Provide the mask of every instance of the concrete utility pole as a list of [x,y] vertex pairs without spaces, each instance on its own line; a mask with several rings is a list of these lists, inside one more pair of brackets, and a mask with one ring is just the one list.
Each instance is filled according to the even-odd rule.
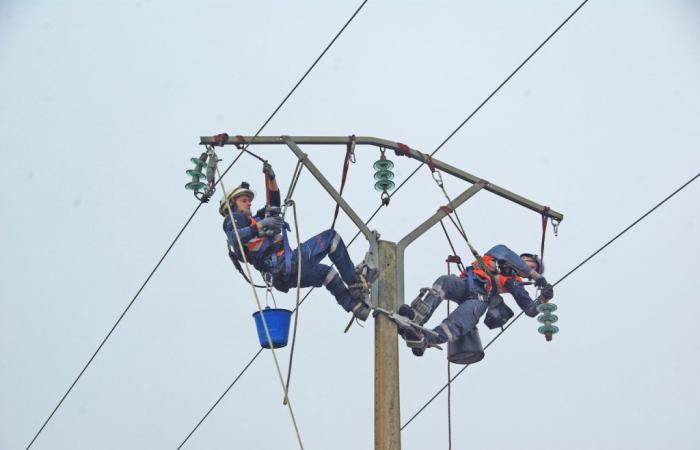
[[[375,449],[400,450],[401,446],[400,431],[399,362],[398,357],[397,326],[383,314],[377,314],[375,318]],[[376,306],[389,311],[397,311],[399,304],[397,293],[397,248],[396,243],[380,240],[378,247],[378,266],[380,273],[377,289],[378,293]]]
[[[372,292],[373,306],[389,311],[396,311],[404,297],[404,252],[409,245],[448,214],[440,209],[397,243],[377,239],[379,234],[370,230],[301,149],[297,144],[320,145],[366,145],[395,150],[406,157],[431,164],[438,170],[468,182],[473,185],[451,201],[450,207],[454,209],[483,189],[559,222],[564,219],[562,214],[436,159],[398,142],[371,137],[319,136],[235,136],[201,136],[200,143],[204,145],[235,145],[239,147],[246,145],[287,145],[327,192],[340,206],[367,239],[370,245],[371,264],[379,268],[380,276]],[[400,430],[399,366],[398,361],[398,337],[396,325],[383,314],[376,314],[375,322],[375,450],[401,450]]]

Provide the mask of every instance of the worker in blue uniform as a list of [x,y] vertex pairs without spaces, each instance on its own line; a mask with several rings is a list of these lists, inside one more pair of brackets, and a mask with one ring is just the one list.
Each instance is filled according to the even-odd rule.
[[529,253],[517,254],[504,245],[496,245],[459,275],[445,275],[438,278],[431,288],[422,290],[420,295],[409,305],[405,304],[400,307],[398,313],[419,325],[425,324],[442,301],[449,299],[459,304],[434,330],[434,334],[424,333],[412,327],[399,328],[399,333],[416,356],[421,356],[428,346],[455,341],[475,329],[480,318],[486,313],[485,323],[491,328],[502,327],[514,313],[504,303],[500,293],[510,293],[520,308],[530,317],[537,315],[537,301],[532,299],[522,284],[524,277],[534,280],[534,285],[541,289],[541,298],[546,301],[553,299],[553,288],[543,276],[544,264],[538,255]]
[[[223,228],[227,236],[231,258],[243,262],[243,251],[248,261],[279,291],[286,292],[297,284],[297,261],[301,256],[301,287],[316,287],[325,286],[342,308],[361,320],[366,320],[370,311],[368,304],[369,286],[377,277],[377,270],[361,266],[356,268],[350,258],[343,240],[335,230],[328,229],[302,243],[299,248],[291,250],[285,235],[289,227],[280,213],[281,199],[274,171],[269,163],[265,163],[263,171],[266,175],[266,187],[269,205],[253,214],[251,208],[255,194],[245,182],[226,194],[220,205],[219,212],[224,217]],[[232,217],[240,240],[244,248],[240,249],[232,221]],[[336,267],[320,263],[327,256]]]

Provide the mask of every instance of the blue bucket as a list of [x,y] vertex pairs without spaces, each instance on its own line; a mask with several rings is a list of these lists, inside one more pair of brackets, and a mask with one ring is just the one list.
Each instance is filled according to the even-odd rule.
[[[290,322],[292,311],[286,309],[276,308],[272,309],[267,306],[263,311],[264,316],[272,342],[272,348],[280,348],[287,345],[289,332]],[[260,343],[263,348],[270,348],[270,344],[267,338],[264,325],[259,310],[253,314]]]

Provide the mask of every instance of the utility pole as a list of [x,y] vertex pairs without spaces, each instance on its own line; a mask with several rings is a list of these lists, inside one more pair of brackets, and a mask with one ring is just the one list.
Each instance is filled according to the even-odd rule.
[[[377,314],[375,318],[375,450],[401,450],[400,430],[399,362],[398,357],[397,326],[384,314]],[[380,274],[377,289],[377,306],[388,311],[394,311],[398,309],[397,272],[397,245],[392,242],[380,240],[378,244],[378,266]]]
[[[200,137],[201,145],[236,145],[240,149],[245,145],[287,145],[330,196],[336,201],[369,242],[372,264],[376,264],[380,274],[378,281],[372,288],[373,306],[395,313],[404,297],[404,253],[409,245],[448,214],[442,207],[397,243],[378,239],[378,232],[372,232],[297,144],[314,145],[351,145],[355,146],[368,145],[383,149],[391,149],[404,156],[430,165],[432,169],[443,172],[470,183],[470,187],[452,200],[449,209],[455,209],[482,189],[557,221],[563,220],[562,214],[423,153],[398,142],[373,137],[317,136],[237,136],[220,135]],[[384,314],[375,314],[375,450],[397,450],[401,449],[398,344],[397,326]]]

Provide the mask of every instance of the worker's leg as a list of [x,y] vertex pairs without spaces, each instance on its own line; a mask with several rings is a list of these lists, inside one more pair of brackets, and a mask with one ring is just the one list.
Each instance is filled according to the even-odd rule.
[[303,259],[302,263],[308,260],[311,263],[319,263],[324,257],[328,256],[334,264],[344,283],[348,286],[354,285],[358,283],[359,279],[356,273],[354,265],[350,258],[345,245],[339,234],[333,230],[326,230],[321,233],[313,237],[301,244]]
[[451,275],[445,275],[440,277],[434,282],[433,286],[413,301],[410,306],[406,305],[402,305],[399,310],[399,314],[406,316],[415,322],[421,325],[425,324],[443,300],[447,299],[460,303],[470,297],[466,280],[457,276]]
[[439,336],[425,335],[429,343],[441,344],[450,341],[454,341],[473,330],[481,317],[486,311],[489,304],[485,301],[474,299],[468,299],[463,302],[443,320],[441,324],[433,329]]

